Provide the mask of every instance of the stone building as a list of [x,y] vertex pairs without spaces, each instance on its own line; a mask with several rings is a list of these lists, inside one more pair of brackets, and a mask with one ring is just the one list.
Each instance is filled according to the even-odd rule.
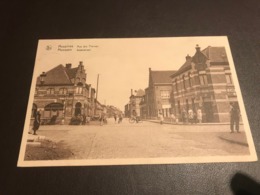
[[179,118],[183,109],[187,110],[192,109],[195,111],[199,108],[202,110],[203,116],[202,122],[228,122],[229,118],[230,102],[237,102],[237,99],[229,65],[226,52],[224,47],[212,47],[210,46],[202,50],[197,44],[195,53],[193,57],[187,55],[185,63],[180,68],[178,71],[171,75],[173,91],[173,98],[174,112]]
[[170,117],[170,113],[172,112],[172,82],[170,76],[177,72],[172,70],[168,71],[154,71],[149,68],[149,85],[147,89],[145,91],[145,95],[144,100],[146,107],[146,114],[147,118],[157,118],[159,113],[161,112],[162,113],[164,117]]
[[65,120],[65,124],[69,122],[72,116],[76,116],[80,114],[85,114],[91,116],[93,115],[95,106],[95,89],[86,83],[87,75],[85,71],[84,66],[81,61],[78,66],[72,69],[71,64],[65,64],[67,66],[59,65],[48,71],[46,73],[44,72],[38,77],[35,90],[33,108],[33,114],[37,107],[41,109],[41,116],[43,123],[49,123],[52,117],[57,117],[56,123],[58,123],[63,119]]

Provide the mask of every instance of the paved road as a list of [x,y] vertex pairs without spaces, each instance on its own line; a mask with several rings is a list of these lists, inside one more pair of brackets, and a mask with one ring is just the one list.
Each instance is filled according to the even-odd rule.
[[122,158],[142,158],[165,157],[178,157],[201,156],[230,155],[246,155],[250,153],[247,144],[245,134],[241,125],[242,132],[231,134],[228,125],[215,126],[209,125],[161,125],[156,123],[146,122],[135,124],[130,124],[126,119],[120,124],[115,124],[113,120],[109,119],[108,124],[102,126],[96,125],[74,126],[65,125],[55,126],[41,126],[38,132],[39,135],[43,135],[56,142],[63,143],[64,147],[69,148],[74,154],[74,158],[79,159],[99,159]]

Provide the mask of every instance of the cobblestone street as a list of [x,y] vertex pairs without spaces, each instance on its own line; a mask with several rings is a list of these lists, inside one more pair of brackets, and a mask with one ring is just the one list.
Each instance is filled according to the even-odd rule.
[[38,135],[46,136],[46,138],[62,145],[73,153],[73,159],[90,159],[133,158],[175,157],[181,157],[229,155],[249,155],[249,150],[243,128],[241,125],[241,133],[230,133],[228,125],[173,125],[153,123],[145,121],[137,124],[129,124],[128,119],[124,119],[122,124],[116,124],[113,119],[109,119],[108,124],[103,126],[97,125],[73,126],[63,125],[57,126],[41,126],[38,132]]

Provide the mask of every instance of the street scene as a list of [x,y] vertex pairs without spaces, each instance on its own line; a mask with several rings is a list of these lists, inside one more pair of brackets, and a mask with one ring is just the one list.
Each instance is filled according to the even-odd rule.
[[[102,126],[94,124],[75,126],[64,125],[57,128],[53,126],[44,126],[37,132],[40,136],[55,142],[58,146],[42,149],[43,154],[32,155],[26,153],[25,156],[28,160],[45,160],[48,156],[51,160],[70,159],[109,159],[132,158],[147,158],[170,157],[183,157],[206,156],[248,155],[249,151],[245,133],[242,128],[241,133],[229,134],[229,125],[214,126],[210,125],[186,125],[166,124],[162,125],[156,121],[145,121],[138,123],[130,123],[126,117],[121,124],[115,123],[113,118],[109,118],[107,124]],[[42,146],[30,146],[28,150],[32,150],[36,147]],[[53,155],[58,152],[61,152],[61,155]],[[62,150],[66,149],[65,155]],[[58,145],[62,145],[61,149]]]
[[[192,160],[201,157],[227,157],[231,162],[235,156],[239,160],[255,158],[255,151],[231,55],[226,37],[193,37],[189,38],[130,39],[102,40],[96,39],[70,40],[40,40],[32,84],[19,160],[23,162],[40,162],[48,160],[100,160],[114,159],[116,164],[116,159],[143,159],[142,164],[150,163],[149,159],[191,157],[191,162],[197,162]],[[161,47],[150,47],[157,44]]]

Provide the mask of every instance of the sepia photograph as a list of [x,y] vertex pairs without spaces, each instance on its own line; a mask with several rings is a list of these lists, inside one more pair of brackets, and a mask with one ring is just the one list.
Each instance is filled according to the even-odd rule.
[[255,149],[236,73],[227,36],[216,36],[214,37],[176,37],[154,38],[124,38],[102,39],[67,39],[39,40],[26,115],[18,162],[18,167],[57,166],[81,166],[155,164],[232,162],[245,162],[257,160]]

